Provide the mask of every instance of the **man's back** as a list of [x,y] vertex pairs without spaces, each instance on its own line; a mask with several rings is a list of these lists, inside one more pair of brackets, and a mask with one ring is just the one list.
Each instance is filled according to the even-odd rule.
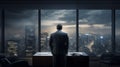
[[67,33],[65,33],[60,30],[62,30],[62,26],[63,25],[59,24],[57,26],[57,31],[55,33],[51,34],[50,39],[49,46],[50,44],[51,51],[53,55],[53,67],[66,67],[66,55],[68,51],[68,43],[69,41]]
[[67,33],[65,33],[61,31],[56,31],[55,33],[51,34],[50,40],[50,44],[53,55],[66,55],[67,54],[68,46],[68,38]]

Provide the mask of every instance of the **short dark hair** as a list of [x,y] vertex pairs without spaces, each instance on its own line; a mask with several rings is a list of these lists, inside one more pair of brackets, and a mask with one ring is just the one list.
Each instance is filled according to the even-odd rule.
[[57,25],[57,30],[61,30],[62,29],[62,25],[60,24]]

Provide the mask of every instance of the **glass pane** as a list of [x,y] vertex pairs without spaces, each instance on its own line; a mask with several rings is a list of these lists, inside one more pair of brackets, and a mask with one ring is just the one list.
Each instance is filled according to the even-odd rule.
[[56,30],[56,25],[58,24],[62,24],[63,26],[63,31],[67,33],[68,33],[69,39],[69,51],[76,51],[76,25],[75,27],[76,23],[76,11],[74,10],[41,10],[41,51],[46,51],[50,52],[49,43],[49,38],[50,34],[55,32]]
[[119,45],[120,39],[120,10],[116,10],[116,52],[119,53],[120,53],[120,43]]
[[27,56],[31,56],[37,51],[36,44],[37,46],[37,41],[38,25],[38,10],[5,10],[5,49],[7,50],[5,50],[8,56],[18,56],[22,57]]
[[84,52],[85,52],[90,56],[100,56],[102,53],[107,52],[111,52],[111,10],[79,10],[79,51]]

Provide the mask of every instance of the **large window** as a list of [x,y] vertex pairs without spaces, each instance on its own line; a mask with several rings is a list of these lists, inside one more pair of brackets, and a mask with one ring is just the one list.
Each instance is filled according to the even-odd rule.
[[107,52],[111,52],[111,10],[79,10],[79,51],[85,52],[89,55],[92,56],[90,55],[96,56],[100,56],[102,53]]
[[[112,10],[85,10],[79,9],[78,11],[75,9],[67,10],[69,9],[44,9],[40,10],[5,10],[4,13],[5,18],[2,19],[5,21],[5,26],[3,23],[5,30],[5,53],[9,56],[32,56],[34,53],[39,51],[40,50],[42,52],[50,52],[49,41],[50,34],[51,34],[57,31],[56,26],[58,24],[62,24],[63,26],[63,30],[61,31],[68,33],[69,39],[69,52],[76,52],[74,51],[84,52],[88,54],[90,56],[100,56],[102,53],[107,52],[111,52],[112,46],[111,47],[112,40],[111,42],[112,27],[111,22],[112,24]],[[120,37],[119,39],[120,34],[119,25],[119,16],[120,10],[116,10],[116,51],[119,52],[120,50],[118,47],[120,46],[119,43]],[[0,22],[0,33],[1,31],[1,20]],[[0,38],[3,38],[1,36],[1,32],[0,34]],[[1,39],[0,40],[0,47],[1,45]],[[0,21],[1,19],[1,13],[0,15]],[[77,23],[79,24],[77,28]]]
[[6,52],[8,56],[31,56],[35,53],[37,49],[36,50],[37,38],[38,36],[37,35],[38,31],[37,33],[38,29],[38,10],[5,10],[5,52]]
[[63,31],[67,33],[68,33],[69,39],[69,51],[76,51],[76,10],[41,10],[41,51],[49,51],[50,53],[49,44],[49,38],[50,34],[55,32],[56,30],[57,32],[56,25],[58,24],[62,24],[63,26]]

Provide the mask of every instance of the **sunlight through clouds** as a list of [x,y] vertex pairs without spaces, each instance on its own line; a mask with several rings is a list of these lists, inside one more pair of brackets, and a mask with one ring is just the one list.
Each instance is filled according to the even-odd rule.
[[63,24],[67,22],[65,21],[53,20],[45,20],[41,21],[43,23],[41,25],[49,26],[53,25],[53,26],[57,24]]

